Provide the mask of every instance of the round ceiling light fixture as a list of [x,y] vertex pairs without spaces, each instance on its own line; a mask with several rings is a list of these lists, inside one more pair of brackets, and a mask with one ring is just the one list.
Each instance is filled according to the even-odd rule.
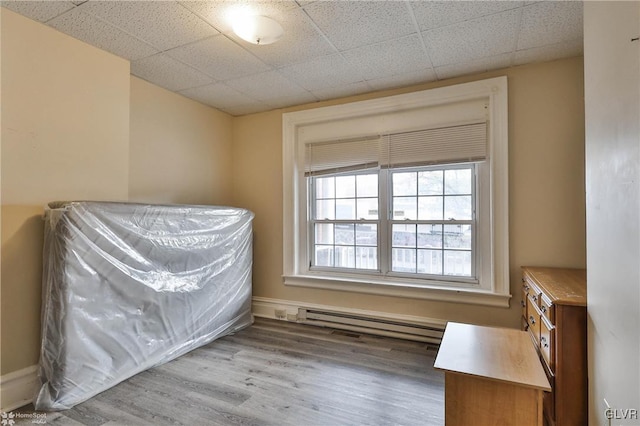
[[237,17],[233,25],[233,30],[238,36],[244,40],[257,45],[265,45],[273,43],[282,37],[284,32],[282,27],[279,23],[272,19],[264,16],[256,15],[246,15],[241,17]]

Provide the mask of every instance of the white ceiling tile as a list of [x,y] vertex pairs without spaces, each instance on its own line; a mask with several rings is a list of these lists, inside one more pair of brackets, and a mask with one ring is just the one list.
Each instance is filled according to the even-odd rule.
[[219,31],[225,33],[232,32],[231,17],[235,14],[241,13],[252,15],[260,15],[269,17],[284,25],[285,21],[283,14],[292,9],[298,8],[298,6],[293,0],[218,0],[214,1],[182,1],[181,4],[207,21]]
[[78,7],[82,10],[97,16],[161,50],[165,50],[204,38],[219,33],[212,26],[178,3],[167,1],[89,1]]
[[505,68],[511,66],[513,54],[511,53],[504,53],[506,54],[497,55],[492,57],[488,57],[468,62],[457,64],[439,67],[435,69],[437,75],[439,79],[445,79],[476,73]]
[[118,29],[91,15],[82,12],[80,8],[76,8],[50,21],[49,25],[73,37],[129,60],[134,60],[152,55],[158,52],[155,48]]
[[374,90],[380,90],[403,87],[433,81],[437,79],[433,69],[430,68],[422,70],[404,74],[395,75],[391,77],[387,77],[366,81]]
[[175,60],[163,54],[158,54],[152,56],[131,62],[131,73],[152,83],[173,91],[177,91],[189,88],[200,86],[211,83],[212,79],[206,75]]
[[315,58],[310,61],[285,67],[279,70],[284,76],[294,81],[307,90],[316,90],[325,88],[342,86],[364,80],[358,69],[348,62],[339,54],[334,54],[326,56]]
[[223,35],[219,35],[164,52],[168,55],[194,67],[218,80],[225,80],[262,72],[267,71],[270,67],[265,64],[234,42]]
[[46,22],[58,16],[75,7],[73,3],[69,1],[23,1],[3,0],[1,3],[2,6],[26,17],[41,22]]
[[310,93],[306,90],[285,78],[276,71],[271,71],[264,73],[256,74],[236,79],[225,81],[226,84],[240,92],[248,95],[257,100],[263,101],[267,101],[281,97],[293,97]]
[[583,51],[583,39],[578,39],[540,47],[517,51],[515,54],[514,65],[520,65],[530,63],[548,61],[564,58],[578,56],[582,55]]
[[220,109],[252,104],[257,102],[256,100],[239,92],[223,83],[216,83],[184,90],[179,91],[185,96],[203,103]]
[[398,1],[320,1],[304,7],[306,12],[339,50],[346,50],[404,36],[418,31],[413,23],[406,3]]
[[420,30],[425,30],[437,28],[464,21],[493,14],[507,10],[522,7],[523,1],[412,1],[410,4],[414,12]]
[[320,100],[327,100],[350,96],[370,92],[372,91],[368,84],[364,82],[356,82],[358,83],[353,83],[343,86],[320,89],[314,90],[312,93]]
[[228,35],[249,51],[266,63],[274,67],[279,68],[288,65],[307,61],[315,57],[327,55],[336,52],[333,47],[318,31],[312,23],[309,17],[300,9],[296,8],[283,13],[281,22],[284,32],[282,38],[273,44],[259,46],[244,41],[231,32]]
[[[3,0],[2,6],[49,25],[72,36],[132,61],[131,73],[172,91],[182,91],[186,95],[234,115],[238,115],[378,90],[395,88],[520,64],[576,56],[582,53],[582,3],[578,1],[400,1],[222,0],[200,1],[11,1]],[[256,46],[242,41],[234,35],[226,15],[236,8],[252,9],[252,13],[271,17],[283,26],[285,33],[282,39],[272,45]]]
[[517,45],[517,50],[522,50],[560,42],[582,38],[583,32],[583,11],[582,2],[578,1],[551,1],[537,3],[523,8],[522,23]]
[[434,66],[440,66],[466,62],[477,59],[514,51],[520,13],[520,8],[485,17],[424,32],[423,36],[431,57]]
[[422,46],[419,36],[416,34],[397,39],[386,41],[377,44],[362,47],[343,52],[345,59],[361,70],[361,73],[366,80],[381,78],[410,72],[427,68],[431,66],[430,62]]

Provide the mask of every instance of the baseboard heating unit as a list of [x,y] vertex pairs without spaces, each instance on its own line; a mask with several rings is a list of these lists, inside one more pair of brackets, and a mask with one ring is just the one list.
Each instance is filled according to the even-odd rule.
[[426,342],[436,344],[440,344],[444,330],[444,326],[435,325],[433,326],[410,323],[404,323],[386,319],[327,311],[303,308],[299,308],[298,313],[298,322],[307,324],[359,332]]

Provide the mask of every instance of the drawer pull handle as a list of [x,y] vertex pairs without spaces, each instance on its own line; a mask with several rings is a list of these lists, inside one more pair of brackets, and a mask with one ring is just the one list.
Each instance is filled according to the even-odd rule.
[[530,316],[529,319],[530,324],[533,325],[535,324],[535,320],[533,316]]
[[522,308],[524,308],[526,305],[524,301],[525,300],[521,300],[521,304],[520,302]]
[[548,312],[547,311],[547,307],[543,305],[541,308],[541,311],[544,313]]
[[541,339],[540,339],[543,346],[543,347],[548,348],[549,346],[548,342],[547,344],[547,339],[543,336],[541,336]]
[[524,288],[525,292],[528,292],[530,289],[531,288],[527,285],[525,285]]
[[533,297],[532,297],[534,302],[537,302],[538,301],[538,297],[534,295]]

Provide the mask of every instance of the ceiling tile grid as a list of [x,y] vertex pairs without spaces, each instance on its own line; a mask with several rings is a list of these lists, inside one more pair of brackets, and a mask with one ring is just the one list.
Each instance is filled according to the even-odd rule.
[[[2,6],[52,27],[71,36],[131,61],[131,73],[150,82],[231,114],[239,115],[380,90],[385,90],[529,63],[582,55],[582,3],[578,1],[492,1],[349,0],[341,1],[280,0],[144,1],[28,1],[0,0]],[[259,46],[245,42],[233,33],[230,17],[239,10],[276,19],[284,29],[284,36],[274,44]]]
[[217,30],[177,2],[163,1],[88,1],[77,7],[85,12],[90,13],[122,29],[157,48],[162,51],[217,34]]
[[195,68],[217,80],[225,80],[266,71],[271,68],[239,45],[222,34],[175,48],[165,52],[169,56]]
[[67,1],[2,1],[2,6],[7,8],[15,12],[40,22],[46,22],[72,9],[76,6],[73,2]]
[[150,56],[160,52],[158,50],[144,42],[90,14],[84,13],[80,8],[76,8],[49,21],[49,25],[56,29],[73,37],[86,42],[102,49],[129,60],[134,60]]
[[156,55],[131,62],[131,73],[134,75],[172,91],[178,91],[190,88],[206,85],[213,81],[210,77],[161,53]]
[[503,12],[424,32],[423,36],[435,67],[473,61],[482,58],[514,51],[518,32],[518,25],[521,13],[521,9],[514,9]]

